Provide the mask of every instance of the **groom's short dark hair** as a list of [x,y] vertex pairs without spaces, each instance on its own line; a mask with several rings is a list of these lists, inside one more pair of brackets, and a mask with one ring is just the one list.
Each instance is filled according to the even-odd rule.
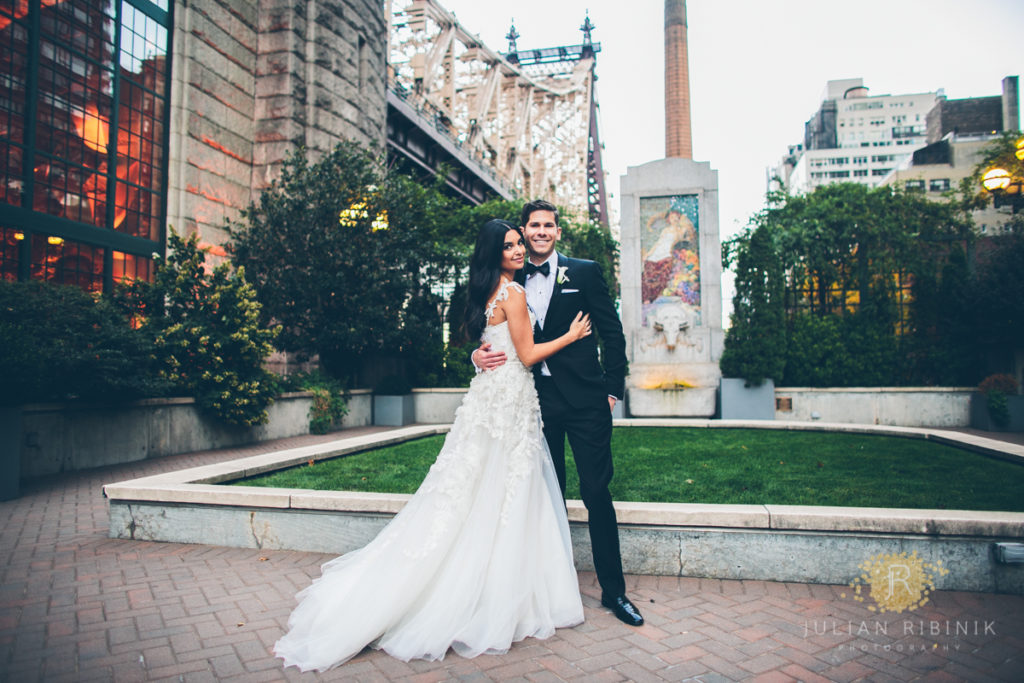
[[526,226],[532,213],[536,211],[551,211],[554,215],[556,227],[558,225],[559,217],[557,207],[548,201],[540,199],[536,199],[525,204],[521,213],[520,226]]

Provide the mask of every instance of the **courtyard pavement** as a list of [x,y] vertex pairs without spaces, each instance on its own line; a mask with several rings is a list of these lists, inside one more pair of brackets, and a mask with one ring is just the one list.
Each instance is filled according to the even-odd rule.
[[307,586],[330,555],[109,539],[102,484],[339,438],[339,433],[279,440],[247,447],[181,455],[30,481],[20,498],[0,504],[0,681],[450,681],[912,681],[1024,681],[1024,596],[944,591],[933,593],[925,606],[898,614],[873,612],[845,586],[646,576],[627,576],[628,590],[648,621],[641,629],[625,626],[599,605],[599,590],[593,572],[580,572],[586,622],[543,641],[528,639],[514,645],[507,654],[466,660],[452,653],[440,662],[402,662],[371,650],[323,675],[282,669],[269,650],[284,630],[297,591]]

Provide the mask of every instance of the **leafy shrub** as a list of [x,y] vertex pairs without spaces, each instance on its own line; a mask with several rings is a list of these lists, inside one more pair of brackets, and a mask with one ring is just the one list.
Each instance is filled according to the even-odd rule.
[[1018,386],[1017,380],[1012,376],[1007,374],[999,373],[986,377],[978,386],[978,390],[983,394],[987,395],[995,391],[1005,394],[1016,394]]
[[171,384],[159,377],[152,357],[153,345],[149,337],[129,324],[127,311],[120,306],[118,298],[90,294],[76,287],[36,281],[20,282],[0,281],[0,362],[4,375],[0,390],[0,403],[11,404],[76,399],[95,401],[133,400],[141,397],[166,395]]
[[171,230],[168,237],[171,254],[157,269],[154,283],[135,283],[133,293],[142,313],[140,330],[153,337],[160,376],[195,396],[198,406],[230,424],[248,426],[265,423],[267,419],[266,409],[279,391],[276,377],[262,368],[262,363],[273,350],[272,343],[278,332],[278,328],[264,328],[259,324],[260,308],[253,287],[247,282],[242,268],[233,271],[226,262],[207,272],[204,253],[199,249],[197,234],[184,240]]
[[782,264],[776,253],[776,247],[769,226],[747,229],[745,234],[725,244],[723,250],[724,264],[736,266],[736,292],[733,298],[733,312],[720,364],[724,376],[742,378],[757,386],[767,379],[781,381],[786,361],[785,320],[783,301],[784,287]]
[[988,376],[979,384],[978,389],[986,398],[987,410],[992,420],[997,426],[1005,428],[1009,423],[1010,419],[1007,396],[1017,392],[1018,384],[1013,376],[1001,373]]
[[311,392],[313,396],[313,404],[310,409],[310,432],[314,434],[325,434],[344,417],[348,412],[345,387],[341,382],[318,371],[307,373],[301,373],[289,378],[289,382],[297,388]]

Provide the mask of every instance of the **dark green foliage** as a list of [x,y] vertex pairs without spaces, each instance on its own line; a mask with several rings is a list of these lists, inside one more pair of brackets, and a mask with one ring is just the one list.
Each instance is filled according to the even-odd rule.
[[923,259],[915,275],[912,289],[913,301],[910,311],[911,331],[903,341],[911,376],[920,381],[942,385],[959,386],[975,384],[981,363],[981,349],[976,335],[970,324],[973,296],[966,254],[958,243],[943,250],[933,250],[928,259]]
[[298,389],[308,391],[313,394],[313,404],[310,409],[310,432],[314,434],[323,434],[329,432],[333,428],[337,428],[340,421],[348,412],[345,388],[341,382],[318,371],[307,373],[299,373],[288,378],[290,383]]
[[997,373],[985,378],[978,386],[978,390],[985,398],[988,413],[994,423],[1003,429],[1009,424],[1010,418],[1008,401],[1007,396],[1017,394],[1018,384],[1013,376],[1001,373]]
[[784,273],[771,230],[767,225],[748,229],[744,235],[724,245],[723,258],[726,266],[734,265],[736,273],[736,291],[733,301],[733,312],[720,365],[724,376],[742,378],[757,385],[768,379],[781,381],[786,360],[784,294]]
[[170,254],[165,263],[159,263],[153,283],[136,282],[134,292],[142,313],[140,331],[152,337],[161,376],[195,397],[200,408],[231,424],[252,425],[267,422],[266,409],[278,392],[276,378],[262,368],[262,363],[272,351],[277,329],[260,325],[260,307],[253,288],[246,280],[243,267],[233,271],[228,263],[222,264],[207,273],[204,254],[197,246],[197,234],[183,240],[171,229],[168,234]]
[[786,386],[889,386],[900,383],[895,379],[901,362],[895,337],[890,327],[880,325],[869,313],[857,312],[843,316],[822,316],[805,313],[797,314],[791,319],[788,330],[786,369],[782,384]]
[[842,321],[838,317],[803,314],[794,317],[790,323],[786,349],[786,373],[781,385],[797,387],[816,386],[847,386],[852,363],[842,337]]
[[170,384],[158,378],[152,356],[152,341],[147,335],[131,327],[127,311],[119,305],[119,299],[91,294],[73,286],[55,285],[40,281],[16,282],[1,280],[0,285],[0,365],[4,379],[0,384],[0,402],[12,404],[73,399],[96,401],[119,401],[166,394]]
[[[322,368],[351,385],[373,385],[382,375],[395,373],[420,386],[466,385],[473,367],[454,367],[469,353],[460,348],[477,340],[463,340],[459,324],[449,326],[451,344],[443,343],[444,319],[460,322],[464,300],[459,296],[446,303],[440,295],[466,279],[465,268],[480,226],[492,217],[518,222],[522,202],[494,200],[474,208],[444,194],[441,173],[433,185],[422,185],[384,166],[379,152],[348,141],[313,163],[301,149],[286,161],[280,178],[243,212],[241,220],[229,226],[234,261],[245,268],[262,301],[264,322],[283,326],[277,345],[283,350],[319,356]],[[614,287],[614,245],[606,228],[566,222],[563,233],[566,250],[575,255],[603,263],[610,287]]]
[[614,240],[608,227],[592,221],[579,222],[564,218],[559,218],[562,225],[562,235],[557,249],[569,256],[594,261],[599,264],[608,287],[613,302],[619,298],[619,288],[617,278],[617,271],[619,251],[618,245]]
[[[768,208],[756,217],[750,230],[724,245],[725,261],[735,265],[737,275],[733,317],[722,359],[723,372],[751,379],[760,372],[787,386],[877,386],[913,384],[960,383],[979,371],[965,305],[970,297],[962,246],[972,244],[967,203],[929,201],[919,193],[905,193],[886,187],[871,189],[855,183],[825,185],[803,196],[770,195]],[[780,339],[780,315],[785,317],[785,336]]]
[[989,352],[1010,348],[1022,348],[1024,337],[1024,232],[997,237],[983,242],[985,252],[978,254],[975,274],[971,281],[969,300],[965,303],[973,314],[970,320],[973,327],[976,342]]
[[441,347],[440,299],[430,291],[437,285],[456,276],[471,227],[458,225],[456,204],[433,187],[423,187],[404,176],[388,173],[374,150],[365,150],[352,143],[342,143],[330,154],[311,164],[301,150],[287,160],[280,178],[230,228],[234,259],[249,272],[263,304],[264,320],[282,324],[279,346],[284,350],[318,354],[326,372],[354,383],[365,382],[364,365],[380,354],[398,355],[409,366],[417,365],[426,346]]

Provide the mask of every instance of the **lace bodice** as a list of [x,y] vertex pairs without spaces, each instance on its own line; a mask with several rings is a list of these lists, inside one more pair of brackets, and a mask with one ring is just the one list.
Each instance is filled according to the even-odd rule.
[[[520,368],[524,368],[516,353],[511,337],[507,320],[494,324],[487,324],[481,336],[481,343],[490,343],[492,351],[502,351],[506,353],[507,359],[506,365],[512,363]],[[497,304],[508,299],[510,290],[526,293],[524,288],[516,282],[506,280],[485,310],[486,317],[489,322],[496,312]],[[529,318],[532,326],[536,319],[532,310],[528,310]]]
[[495,312],[498,302],[507,300],[509,296],[509,289],[525,293],[525,289],[516,282],[503,279],[503,283],[494,298],[488,304],[485,310],[486,317],[489,323]]
[[[506,519],[509,503],[517,493],[519,483],[529,476],[541,458],[548,457],[541,433],[542,425],[538,400],[531,370],[523,364],[516,353],[507,321],[485,326],[480,342],[490,344],[492,351],[506,352],[506,362],[497,368],[476,374],[462,403],[456,412],[456,419],[445,445],[421,489],[439,492],[453,506],[437,516],[435,527],[425,540],[424,548],[432,545],[435,534],[443,533],[449,514],[456,514],[459,506],[465,503],[464,493],[473,488],[472,484],[485,462],[466,455],[478,452],[465,441],[479,439],[480,429],[491,441],[509,445],[505,454],[506,478],[506,499],[502,506],[501,518]],[[492,319],[498,301],[507,300],[509,289],[524,290],[518,283],[506,281],[486,310],[488,320]]]

